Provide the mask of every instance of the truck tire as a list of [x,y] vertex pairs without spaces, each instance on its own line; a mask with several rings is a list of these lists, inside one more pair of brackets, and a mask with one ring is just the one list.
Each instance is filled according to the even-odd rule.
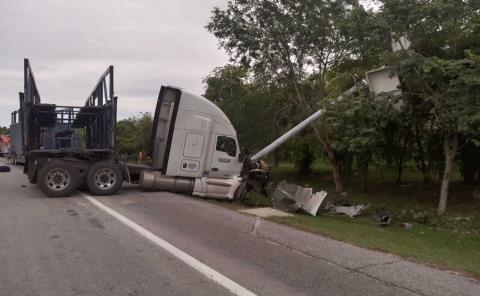
[[39,169],[37,183],[43,193],[50,197],[64,197],[70,195],[76,188],[80,178],[79,173],[72,165],[66,162],[58,161],[47,162],[40,170]]
[[233,201],[236,202],[242,202],[246,195],[248,190],[248,186],[247,181],[243,181],[236,190],[234,194]]
[[118,191],[122,185],[123,181],[123,173],[121,167],[111,162],[104,161],[94,163],[88,170],[86,177],[86,184],[90,192],[95,195],[111,195]]

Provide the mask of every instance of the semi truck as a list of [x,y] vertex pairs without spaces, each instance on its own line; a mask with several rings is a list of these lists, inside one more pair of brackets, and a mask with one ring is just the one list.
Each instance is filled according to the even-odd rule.
[[[268,180],[270,172],[260,164],[264,157],[319,118],[324,110],[319,110],[250,158],[240,149],[235,128],[222,110],[206,98],[173,86],[162,86],[159,93],[154,115],[148,154],[149,163],[143,164],[131,164],[120,158],[115,150],[115,132],[118,100],[114,92],[114,66],[109,66],[89,95],[83,106],[58,106],[54,104],[42,103],[29,60],[24,59],[24,92],[19,93],[20,101],[17,123],[20,127],[22,154],[25,159],[24,171],[31,183],[36,183],[48,197],[68,196],[82,184],[94,195],[111,195],[118,191],[124,182],[138,184],[141,189],[183,193],[195,196],[232,200],[241,199],[249,188],[263,187]],[[343,99],[344,95],[350,95],[368,86],[367,80],[361,80],[336,100]],[[382,79],[391,79],[390,73],[386,73]]]
[[[241,151],[235,130],[227,116],[214,104],[205,98],[172,86],[162,86],[157,101],[151,134],[149,154],[150,164],[130,164],[120,158],[115,151],[115,128],[117,116],[117,98],[114,93],[114,67],[110,66],[100,78],[83,106],[61,106],[42,102],[29,60],[24,59],[24,91],[20,93],[20,108],[15,116],[15,125],[20,126],[21,153],[25,158],[24,172],[31,183],[36,183],[44,194],[51,197],[67,196],[73,192],[80,184],[84,184],[90,192],[96,195],[110,195],[119,190],[123,182],[139,184],[142,189],[180,192],[197,196],[230,199],[238,198],[246,189],[246,175],[241,173],[246,157]],[[257,177],[262,172],[257,167],[254,172]]]

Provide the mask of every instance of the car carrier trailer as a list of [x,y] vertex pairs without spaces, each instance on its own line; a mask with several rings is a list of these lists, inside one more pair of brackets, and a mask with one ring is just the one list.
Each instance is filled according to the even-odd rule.
[[[111,65],[100,78],[87,99],[84,106],[59,106],[52,104],[42,103],[29,61],[24,59],[24,92],[20,94],[20,106],[17,123],[20,127],[22,152],[25,158],[24,171],[31,183],[36,183],[45,194],[52,197],[69,195],[81,184],[85,184],[88,190],[95,195],[110,195],[119,190],[123,182],[139,184],[141,189],[177,192],[199,196],[233,200],[242,198],[248,189],[259,185],[263,187],[268,180],[270,172],[259,164],[261,159],[322,116],[323,109],[316,112],[250,158],[241,151],[233,125],[221,109],[205,98],[172,86],[162,86],[157,101],[151,134],[148,156],[151,161],[144,165],[129,164],[118,157],[115,151],[115,132],[117,112],[117,98],[114,93],[114,69]],[[337,101],[368,87],[373,92],[372,85],[389,85],[388,91],[395,91],[397,83],[389,83],[395,79],[388,69],[380,68],[372,77],[367,72],[367,80],[360,80],[353,87],[337,98]]]
[[29,61],[24,59],[24,92],[20,93],[20,108],[18,112],[18,119],[21,129],[21,144],[25,160],[24,171],[28,176],[30,182],[37,183],[42,191],[49,196],[66,196],[73,192],[83,178],[91,191],[98,194],[112,194],[121,186],[122,176],[122,167],[116,164],[114,149],[117,105],[117,99],[114,95],[113,74],[113,66],[108,67],[88,97],[84,106],[61,106],[42,102]]

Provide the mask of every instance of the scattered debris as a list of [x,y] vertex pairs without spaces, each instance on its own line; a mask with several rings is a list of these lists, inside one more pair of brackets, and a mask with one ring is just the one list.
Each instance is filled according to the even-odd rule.
[[411,229],[413,228],[413,224],[409,223],[401,223],[400,226],[401,227],[405,229]]
[[415,222],[422,224],[427,224],[430,220],[429,213],[425,211],[416,211],[418,212],[414,212],[412,217]]
[[254,224],[253,222],[251,234],[255,236],[257,236],[257,232],[261,224],[261,219],[259,217],[255,217]]
[[273,208],[283,211],[290,212],[296,212],[299,208],[295,201],[294,196],[298,187],[297,185],[288,183],[285,181],[281,181],[272,193],[272,202]]
[[377,224],[383,226],[385,226],[391,223],[392,217],[389,211],[384,208],[379,208],[381,209],[376,209],[376,213],[374,217]]
[[468,217],[457,217],[453,220],[458,221],[459,221],[463,220],[468,221],[472,219]]
[[399,220],[410,221],[420,224],[426,224],[430,223],[432,218],[432,214],[426,211],[417,209],[402,209],[398,214],[398,218]]
[[289,183],[285,181],[281,181],[272,193],[273,207],[279,210],[289,212],[295,212],[301,209],[313,216],[316,216],[318,210],[328,194],[324,191],[313,193],[313,189],[309,187],[304,187]]
[[352,205],[349,200],[344,198],[345,199],[335,200],[334,200],[332,204],[330,206],[340,207],[340,206],[344,207],[348,207],[352,206]]
[[8,166],[2,166],[4,165],[0,166],[0,172],[10,172],[11,170],[12,169]]
[[292,214],[277,210],[272,208],[266,207],[264,208],[257,208],[242,210],[239,211],[242,212],[246,213],[263,218],[274,217],[290,217],[294,216]]
[[348,205],[335,205],[339,202],[337,201],[334,202],[326,206],[327,211],[328,209],[330,214],[344,214],[352,218],[361,215],[362,211],[363,211],[369,207],[369,205],[354,205],[356,206]]

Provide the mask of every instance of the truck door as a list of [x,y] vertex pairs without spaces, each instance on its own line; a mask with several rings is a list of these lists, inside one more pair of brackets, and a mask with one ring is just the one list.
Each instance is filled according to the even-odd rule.
[[171,146],[176,120],[178,110],[181,96],[181,90],[171,87],[166,87],[162,86],[157,102],[152,128],[149,154],[152,159],[152,167],[159,170],[165,174],[169,159]]
[[211,167],[209,177],[216,178],[230,178],[234,176],[239,176],[241,172],[242,164],[238,158],[239,151],[236,139],[232,137],[221,135],[216,135],[215,148],[212,155]]

